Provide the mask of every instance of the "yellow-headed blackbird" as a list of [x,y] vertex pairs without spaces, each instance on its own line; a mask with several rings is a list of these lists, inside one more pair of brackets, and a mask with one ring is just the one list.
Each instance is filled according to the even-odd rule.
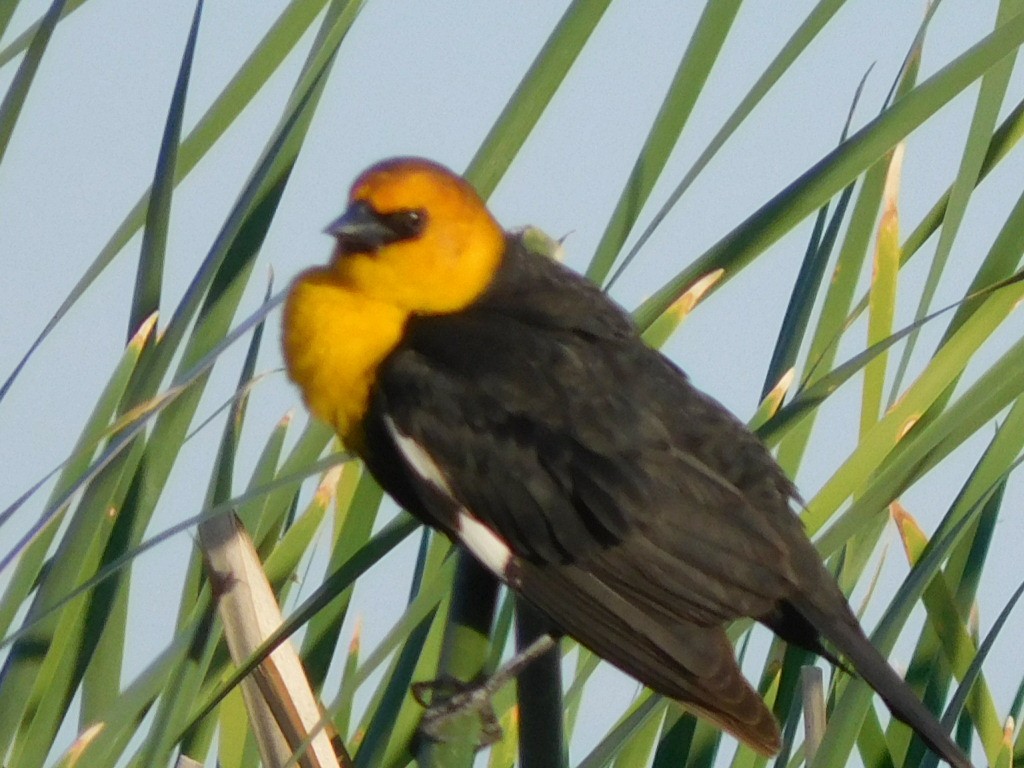
[[567,634],[654,690],[688,705],[766,756],[778,752],[781,737],[774,717],[740,672],[724,627],[739,617],[753,617],[786,640],[827,656],[820,641],[826,639],[933,750],[957,768],[970,768],[970,761],[870,643],[790,506],[796,490],[758,439],[719,403],[694,388],[680,369],[640,340],[629,316],[589,281],[526,248],[519,237],[505,233],[468,182],[432,161],[401,157],[376,164],[355,180],[346,212],[326,229],[337,241],[330,264],[301,273],[291,288],[284,315],[284,349],[288,370],[314,415],[332,425],[389,493],[408,510],[461,544]]

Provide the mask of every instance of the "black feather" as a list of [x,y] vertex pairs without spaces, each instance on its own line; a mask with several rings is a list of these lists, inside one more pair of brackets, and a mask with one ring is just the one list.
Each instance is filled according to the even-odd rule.
[[[366,460],[383,486],[414,514],[454,535],[459,508],[467,510],[506,542],[515,558],[506,579],[564,631],[654,689],[689,703],[767,754],[778,747],[778,730],[769,712],[739,672],[723,629],[729,621],[754,616],[788,640],[831,658],[820,641],[827,638],[879,692],[895,714],[916,729],[934,750],[958,768],[971,765],[937,722],[865,638],[845,600],[790,507],[796,491],[759,440],[721,405],[695,389],[680,370],[640,341],[628,316],[588,281],[510,240],[502,266],[489,290],[468,309],[452,315],[411,318],[402,342],[381,367],[366,424]],[[440,493],[408,467],[383,425],[385,420],[426,450],[443,473],[450,493]]]

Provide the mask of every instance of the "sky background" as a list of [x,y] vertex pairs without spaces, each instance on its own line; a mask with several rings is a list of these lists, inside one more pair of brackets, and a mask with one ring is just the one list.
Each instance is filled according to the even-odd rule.
[[[152,178],[166,113],[193,11],[191,3],[166,0],[91,0],[58,27],[0,169],[0,380],[7,376]],[[304,267],[325,260],[331,247],[321,228],[343,209],[349,183],[368,164],[395,154],[425,155],[462,171],[567,5],[553,0],[519,0],[515,3],[370,0],[345,42],[256,268],[281,286]],[[693,185],[612,292],[630,309],[835,146],[858,81],[873,64],[854,124],[863,125],[881,106],[925,11],[922,1],[852,0]],[[662,0],[614,3],[489,204],[506,227],[533,224],[566,241],[568,264],[584,270],[697,20],[701,4]],[[136,237],[37,352],[0,406],[0,506],[5,506],[63,459],[123,348],[140,237]],[[778,243],[724,291],[701,306],[665,349],[700,385],[745,419],[752,414],[810,228],[809,224]],[[174,307],[278,120],[313,35],[309,35],[215,149],[179,187],[173,202],[164,306]],[[637,230],[642,229],[761,71],[815,4],[801,0],[749,0],[739,14],[727,46],[697,107]],[[202,23],[185,118],[188,132],[286,5],[281,0],[209,0]],[[912,136],[905,159],[901,213],[907,233],[954,176],[976,89],[971,88]],[[181,534],[138,559],[133,603],[139,635],[128,660],[139,668],[167,641],[192,537]],[[956,300],[967,275],[972,275],[1021,188],[1022,159],[1012,156],[985,182],[968,214],[935,306]],[[932,23],[920,72],[922,80],[991,31],[997,6],[994,0],[946,0]],[[1024,540],[1020,482],[1011,482],[981,599],[983,630],[1021,578],[1019,552]],[[188,445],[151,527],[155,533],[200,510],[220,421]],[[859,390],[851,388],[827,408],[850,411],[849,430],[818,437],[797,482],[809,497],[855,445]],[[252,394],[244,441],[254,452],[285,413],[306,419],[297,394],[281,373],[272,373]],[[965,478],[971,464],[952,458],[902,501],[932,531]],[[1015,615],[986,667],[997,703],[1005,712],[1022,669],[1012,639],[1024,632],[1024,623]],[[408,548],[377,569],[381,594],[406,591]],[[353,611],[362,615],[368,644],[383,635],[392,620],[362,594]],[[587,734],[602,734],[617,712],[590,701],[575,757],[584,754]],[[219,363],[209,390],[232,391],[244,344]],[[46,10],[47,2],[22,0],[1,48]],[[274,313],[258,369],[272,372],[281,365]],[[42,508],[45,492],[0,534],[0,543],[12,541]],[[885,571],[893,587],[905,570],[902,553],[894,548]],[[257,307],[266,283],[254,277],[240,319]],[[608,672],[607,685],[629,698],[637,686]],[[239,482],[245,482],[255,459],[255,452],[239,456]],[[927,355],[942,326],[925,332],[919,354]],[[975,456],[992,431],[983,429],[966,447]],[[1020,100],[1024,81],[1015,75],[1006,103]],[[909,323],[916,305],[899,306],[897,327]],[[0,68],[0,89],[8,87],[17,63]],[[200,420],[222,403],[220,395],[204,399]],[[921,280],[924,258],[900,279]],[[1010,335],[1024,330],[1018,317],[1007,324]],[[139,598],[157,591],[175,602]],[[997,673],[1003,663],[1015,672],[1004,678]]]

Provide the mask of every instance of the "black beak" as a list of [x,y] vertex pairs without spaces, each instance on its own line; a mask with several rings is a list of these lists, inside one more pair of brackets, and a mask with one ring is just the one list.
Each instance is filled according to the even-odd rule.
[[327,226],[324,231],[336,238],[340,247],[347,253],[369,253],[375,251],[383,245],[397,239],[393,229],[370,205],[363,201],[356,201],[342,215]]

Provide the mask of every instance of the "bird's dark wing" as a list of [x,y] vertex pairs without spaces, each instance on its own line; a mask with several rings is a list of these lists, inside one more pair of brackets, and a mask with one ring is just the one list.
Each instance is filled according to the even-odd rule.
[[[553,279],[550,294],[534,273],[527,282],[535,292],[522,294],[513,278],[472,309],[457,314],[413,320],[402,344],[381,369],[366,426],[370,467],[392,494],[437,525],[457,535],[453,508],[465,509],[516,556],[538,564],[582,564],[608,587],[654,613],[710,624],[768,612],[789,589],[788,540],[779,526],[800,526],[786,505],[790,488],[762,446],[720,406],[696,391],[679,371],[641,343],[620,311],[587,283]],[[773,495],[773,505],[752,503],[749,495]],[[558,308],[571,306],[576,317]]]
[[[455,537],[553,620],[556,626],[657,691],[687,703],[767,755],[779,747],[776,721],[739,671],[722,624],[734,617],[768,613],[788,589],[786,542],[766,515],[756,510],[735,484],[745,439],[758,457],[763,449],[731,416],[692,388],[681,373],[641,343],[617,308],[587,286],[581,296],[589,311],[568,319],[551,296],[520,297],[518,302],[489,302],[455,315],[413,321],[401,346],[382,367],[366,425],[366,459],[375,475],[404,506]],[[785,484],[774,490],[785,505]],[[581,297],[566,302],[579,309]]]
[[514,574],[516,586],[545,614],[557,617],[561,629],[604,658],[654,690],[687,705],[762,754],[774,755],[782,744],[777,723],[760,696],[744,678],[736,662],[734,650],[723,627],[701,625],[677,616],[651,615],[646,606],[634,602],[606,582],[584,565],[540,565],[522,561]]
[[366,423],[366,462],[385,488],[410,510],[456,538],[547,615],[562,630],[657,691],[687,703],[766,755],[778,750],[778,726],[737,666],[722,626],[746,615],[760,620],[785,638],[822,653],[819,633],[833,641],[900,718],[915,726],[932,748],[960,768],[971,765],[867,639],[788,504],[796,492],[761,443],[723,407],[691,386],[683,373],[637,338],[627,317],[592,286],[556,264],[512,250],[513,263],[478,304],[458,314],[413,319],[401,345],[382,366]]

